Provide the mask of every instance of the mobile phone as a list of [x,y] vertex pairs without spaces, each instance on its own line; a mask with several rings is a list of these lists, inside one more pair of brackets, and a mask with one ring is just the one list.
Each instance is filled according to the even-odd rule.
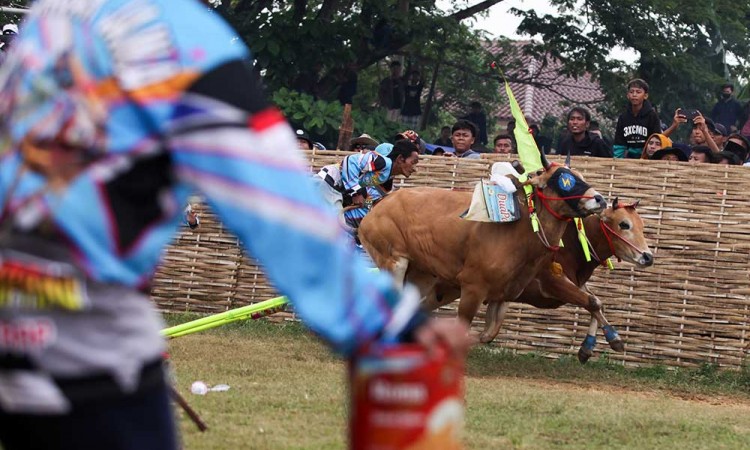
[[686,118],[687,122],[687,123],[692,124],[694,119],[699,115],[699,112],[695,109],[682,109],[681,107],[680,111],[680,115],[681,114]]

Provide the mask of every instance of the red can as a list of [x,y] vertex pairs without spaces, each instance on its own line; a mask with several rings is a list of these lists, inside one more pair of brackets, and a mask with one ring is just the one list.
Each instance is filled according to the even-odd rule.
[[459,450],[463,448],[460,440],[464,419],[464,363],[454,358],[445,350],[438,349],[430,354],[421,346],[413,344],[374,345],[364,353],[356,356],[350,366],[351,399],[350,420],[350,450]]

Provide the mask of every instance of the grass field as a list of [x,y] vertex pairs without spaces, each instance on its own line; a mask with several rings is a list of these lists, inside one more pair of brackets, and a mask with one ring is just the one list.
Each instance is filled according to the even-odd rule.
[[[465,441],[467,449],[750,449],[750,371],[723,372],[710,365],[694,370],[668,370],[662,367],[628,370],[601,358],[582,367],[574,358],[551,360],[538,355],[519,356],[481,346],[472,351],[467,366],[467,415]],[[346,449],[346,400],[345,365],[298,324],[281,325],[262,322],[249,322],[172,340],[169,346],[178,388],[211,428],[202,434],[183,416],[180,420],[185,449]],[[198,396],[188,393],[191,382],[201,379],[210,385],[225,383],[231,385],[230,391]],[[170,324],[185,321],[186,317],[170,317]]]

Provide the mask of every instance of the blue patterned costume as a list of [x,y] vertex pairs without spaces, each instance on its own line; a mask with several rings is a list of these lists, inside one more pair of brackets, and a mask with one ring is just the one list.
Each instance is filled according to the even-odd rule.
[[[3,123],[0,171],[0,375],[21,373],[36,391],[36,411],[66,415],[74,401],[56,380],[63,377],[83,377],[95,372],[111,376],[125,392],[132,388],[142,368],[159,357],[165,346],[159,334],[162,324],[145,293],[161,254],[180,224],[189,192],[202,191],[212,209],[262,263],[274,285],[291,300],[302,320],[343,355],[380,335],[393,316],[400,297],[388,275],[368,273],[338,225],[335,212],[325,204],[312,185],[294,135],[279,111],[267,104],[247,63],[251,57],[229,27],[200,3],[190,0],[39,0],[0,72],[0,114]],[[24,405],[3,403],[4,385],[0,380],[0,411],[26,411]],[[390,172],[373,165],[365,182]],[[356,183],[346,181],[346,189],[353,189]],[[30,330],[42,330],[31,340]]]

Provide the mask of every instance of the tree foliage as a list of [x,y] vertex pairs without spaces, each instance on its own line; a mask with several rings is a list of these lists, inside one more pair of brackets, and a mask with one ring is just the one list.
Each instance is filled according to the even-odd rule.
[[[337,133],[342,120],[343,112],[343,107],[339,102],[316,99],[310,95],[285,88],[281,88],[273,93],[272,100],[282,111],[293,126],[306,130],[312,138],[330,146],[337,141]],[[352,109],[352,116],[354,124],[353,137],[366,132],[379,140],[394,136],[401,131],[398,124],[387,120],[384,113],[380,111],[367,111]]]
[[[707,112],[715,101],[721,84],[730,81],[746,83],[748,58],[750,54],[750,2],[746,0],[687,0],[683,1],[667,0],[550,0],[559,14],[538,16],[534,11],[515,11],[523,20],[518,30],[542,42],[530,45],[528,50],[537,53],[548,52],[563,62],[567,71],[574,75],[588,72],[597,77],[605,90],[609,101],[601,107],[611,115],[624,104],[624,85],[627,79],[637,77],[645,79],[651,86],[651,100],[658,106],[663,120],[669,122],[676,107],[695,107]],[[618,48],[633,50],[639,55],[635,65],[629,65],[611,58],[612,51]]]
[[354,110],[364,114],[380,114],[377,105],[378,81],[388,76],[387,63],[394,59],[402,60],[406,69],[419,68],[425,80],[425,95],[429,92],[433,74],[437,71],[437,82],[432,96],[434,104],[429,118],[433,121],[447,109],[458,114],[467,110],[470,102],[476,100],[490,106],[498,101],[498,85],[489,71],[490,56],[484,48],[482,35],[471,30],[460,21],[503,0],[486,0],[462,9],[466,2],[455,0],[456,12],[448,13],[438,8],[434,0],[258,0],[225,0],[218,9],[228,19],[251,50],[270,92],[289,88],[327,102],[336,102],[339,86],[353,73],[358,77],[358,92],[354,99]]

